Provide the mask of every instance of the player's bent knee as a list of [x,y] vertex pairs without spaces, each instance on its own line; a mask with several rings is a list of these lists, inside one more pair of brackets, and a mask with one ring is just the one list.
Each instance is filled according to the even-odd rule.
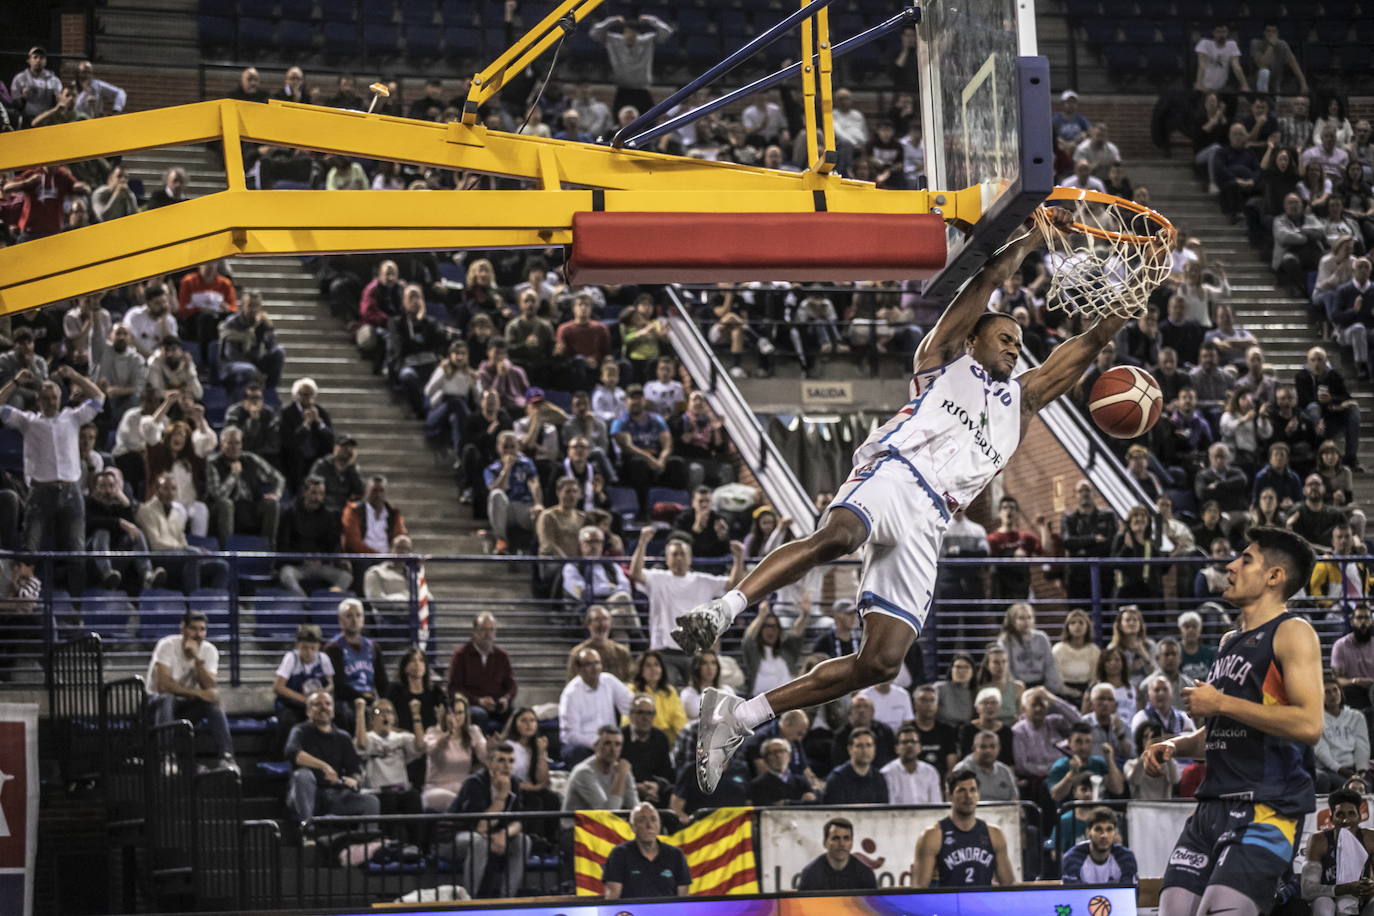
[[862,652],[855,658],[854,671],[856,680],[860,681],[859,688],[885,683],[892,680],[899,674],[901,666],[901,658],[892,656],[886,653]]

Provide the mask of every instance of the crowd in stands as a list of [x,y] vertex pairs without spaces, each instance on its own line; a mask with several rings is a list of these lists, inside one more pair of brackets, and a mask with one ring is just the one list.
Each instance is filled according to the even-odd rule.
[[[390,659],[369,633],[368,602],[411,597],[405,568],[394,563],[281,561],[274,572],[285,591],[337,590],[337,633],[302,625],[275,674],[276,749],[293,768],[283,800],[294,823],[322,814],[633,809],[636,839],[607,866],[608,896],[626,895],[627,858],[658,855],[659,808],[683,822],[720,805],[931,804],[1026,800],[1041,808],[1047,856],[1068,880],[1113,880],[1134,872],[1110,811],[1062,803],[1191,796],[1204,763],[1171,759],[1160,777],[1146,774],[1139,755],[1150,742],[1192,729],[1181,690],[1211,667],[1226,564],[1250,524],[1285,524],[1325,552],[1308,588],[1311,604],[1351,626],[1330,652],[1325,734],[1313,766],[1323,791],[1368,778],[1374,570],[1361,560],[1367,516],[1353,498],[1361,418],[1347,380],[1319,344],[1292,378],[1279,378],[1230,308],[1226,268],[1184,231],[1152,310],[1123,329],[1074,391],[1080,405],[1100,373],[1120,364],[1149,368],[1165,393],[1160,423],[1120,453],[1148,501],[1118,520],[1084,480],[1063,517],[1023,519],[1014,495],[1002,499],[991,531],[957,511],[944,545],[951,558],[1211,558],[1208,565],[1108,565],[1109,634],[1081,609],[1066,613],[1058,641],[1036,625],[1027,566],[942,568],[940,598],[1006,602],[998,639],[932,673],[914,651],[896,681],[769,723],[736,757],[713,795],[698,789],[693,753],[702,690],[712,686],[754,696],[856,647],[861,630],[854,602],[840,598],[821,616],[809,585],[760,604],[737,650],[684,655],[668,635],[679,614],[734,587],[752,561],[791,537],[791,521],[769,506],[730,512],[718,496],[736,477],[723,425],[671,352],[665,299],[653,288],[569,285],[545,251],[329,256],[311,261],[327,305],[454,469],[461,501],[487,523],[491,551],[546,557],[535,588],[585,620],[587,638],[570,650],[555,722],[524,704],[493,614],[482,613],[439,677],[419,648]],[[0,422],[22,440],[22,463],[0,468],[0,546],[13,553],[4,598],[32,602],[42,587],[26,554],[47,548],[151,551],[152,558],[71,562],[63,580],[78,597],[92,574],[103,590],[225,589],[228,570],[217,549],[246,542],[287,553],[409,554],[408,531],[381,478],[357,467],[357,439],[336,428],[313,380],[295,377],[285,403],[278,393],[289,367],[262,296],[237,284],[224,261],[4,320]],[[1313,122],[1302,97],[1241,99],[1248,77],[1222,33],[1198,53],[1197,165],[1224,209],[1269,251],[1278,279],[1311,301],[1315,338],[1353,351],[1357,382],[1369,380],[1371,199],[1369,124],[1348,122],[1334,97]],[[786,347],[810,373],[824,356],[848,353],[875,371],[882,353],[908,360],[936,313],[901,283],[822,286],[759,283],[697,296],[692,308],[735,372]],[[175,167],[146,195],[115,161],[37,168],[5,180],[0,215],[10,244],[187,200],[188,175]],[[649,16],[599,22],[616,89],[610,105],[592,87],[549,84],[532,110],[492,104],[480,116],[488,127],[600,142],[651,104],[652,47],[670,26]],[[661,138],[659,151],[794,170],[806,166],[800,102],[783,90]],[[146,677],[157,721],[204,719],[225,766],[234,762],[205,615],[193,610],[155,648]],[[419,190],[509,186],[491,177],[252,146],[243,157],[254,187]],[[839,170],[894,189],[924,186],[924,151],[913,99],[903,95],[871,122],[844,88],[834,94]],[[126,98],[82,63],[76,84],[63,86],[36,47],[0,103],[0,117],[15,128],[118,113]],[[1149,188],[1133,183],[1105,124],[1088,122],[1067,90],[1053,122],[1059,183],[1150,202]],[[1028,352],[1041,359],[1078,325],[1043,302],[1053,266],[1034,256],[988,302],[1021,324]],[[516,894],[534,836],[474,830],[432,839],[463,864],[474,891],[497,863],[493,897]],[[250,67],[230,97],[366,107],[348,76],[329,91],[292,66],[271,96]],[[378,110],[439,122],[459,119],[468,86],[432,80],[408,107],[394,90]],[[816,888],[865,886],[850,849],[852,822],[828,822]],[[1255,89],[1270,92],[1297,63],[1271,42]],[[1095,591],[1085,566],[1062,574],[1070,603],[1085,606]],[[1166,631],[1140,611],[1167,596],[1172,604]]]

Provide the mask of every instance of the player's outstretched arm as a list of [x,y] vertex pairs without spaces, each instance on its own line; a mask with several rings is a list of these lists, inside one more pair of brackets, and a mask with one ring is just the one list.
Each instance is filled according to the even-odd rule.
[[1022,391],[1022,411],[1032,415],[1072,388],[1108,342],[1112,341],[1128,319],[1114,315],[1101,318],[1088,330],[1066,341],[1053,350],[1042,365],[1018,376]]
[[1260,704],[1223,694],[1210,684],[1203,683],[1183,690],[1189,713],[1195,718],[1223,714],[1273,736],[1315,745],[1321,739],[1323,728],[1323,688],[1320,641],[1310,623],[1297,617],[1284,620],[1273,637],[1274,653],[1283,673],[1282,687],[1287,703]]
[[987,310],[990,296],[1009,276],[1019,268],[1026,255],[1041,242],[1038,230],[1023,228],[1024,236],[1011,243],[983,266],[978,274],[973,277],[943,313],[932,330],[921,340],[915,355],[915,367],[918,371],[950,361],[962,352],[976,321]]

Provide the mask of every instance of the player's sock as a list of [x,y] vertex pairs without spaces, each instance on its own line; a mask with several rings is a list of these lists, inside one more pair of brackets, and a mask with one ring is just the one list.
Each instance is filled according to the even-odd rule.
[[774,713],[765,693],[759,695],[745,701],[738,706],[735,712],[737,722],[743,726],[752,730],[773,718]]
[[742,592],[737,589],[732,589],[725,594],[721,599],[730,623],[749,605],[747,599]]

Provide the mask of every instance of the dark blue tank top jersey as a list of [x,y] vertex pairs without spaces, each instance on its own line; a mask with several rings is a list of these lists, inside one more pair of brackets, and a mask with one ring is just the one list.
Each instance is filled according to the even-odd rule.
[[[1321,860],[1321,876],[1320,883],[1326,885],[1336,885],[1338,834],[1337,828],[1332,827],[1321,831],[1321,835],[1325,838],[1327,845],[1326,851]],[[1371,871],[1371,863],[1367,862],[1361,875],[1369,875]],[[1355,836],[1363,841],[1363,831],[1358,829]]]
[[[1273,736],[1226,716],[1218,715],[1207,718],[1206,775],[1196,793],[1198,800],[1246,801],[1268,805],[1277,815],[1295,817],[1315,810],[1314,783],[1303,763],[1305,746],[1300,742]],[[1274,654],[1273,637],[1279,626],[1293,615],[1287,612],[1252,630],[1236,632],[1221,647],[1206,680],[1224,694],[1264,705],[1288,704],[1282,668]]]
[[973,828],[967,831],[959,830],[950,818],[946,817],[940,820],[938,825],[941,832],[941,845],[936,857],[936,872],[934,885],[940,887],[977,886],[989,886],[993,884],[996,872],[993,845],[987,824],[981,819],[975,820]]

